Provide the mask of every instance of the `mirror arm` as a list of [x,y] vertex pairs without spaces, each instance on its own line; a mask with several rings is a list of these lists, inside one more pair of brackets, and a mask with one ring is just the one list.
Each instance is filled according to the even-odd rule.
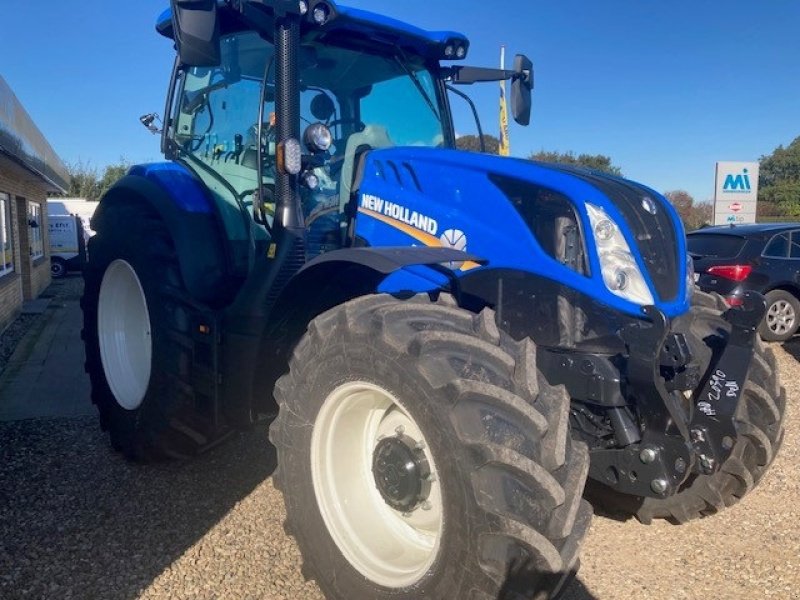
[[466,100],[471,109],[477,125],[480,147],[482,153],[486,152],[483,132],[477,109],[471,98],[466,94],[450,85],[445,85],[447,90]]
[[477,67],[455,66],[442,70],[445,76],[452,84],[459,85],[469,85],[480,82],[496,82],[516,79],[520,74],[512,70],[508,70]]

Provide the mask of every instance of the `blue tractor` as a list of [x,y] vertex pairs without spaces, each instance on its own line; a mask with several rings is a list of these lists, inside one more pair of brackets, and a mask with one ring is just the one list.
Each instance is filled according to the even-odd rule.
[[177,53],[164,120],[161,146],[168,162],[135,166],[105,195],[94,217],[83,301],[85,346],[94,402],[114,447],[135,461],[196,455],[264,415],[275,416],[269,432],[280,462],[274,480],[285,496],[288,527],[302,551],[306,572],[330,598],[445,598],[548,597],[558,593],[575,569],[594,506],[608,513],[681,522],[715,513],[745,495],[762,478],[782,440],[785,400],[772,357],[754,334],[765,308],[760,295],[746,296],[743,307],[729,311],[719,298],[696,293],[682,226],[671,205],[659,193],[631,181],[570,167],[457,151],[447,89],[481,81],[511,80],[513,118],[527,125],[531,109],[532,64],[521,55],[509,71],[461,66],[470,44],[460,33],[428,31],[327,0],[174,0],[156,28],[174,41]]

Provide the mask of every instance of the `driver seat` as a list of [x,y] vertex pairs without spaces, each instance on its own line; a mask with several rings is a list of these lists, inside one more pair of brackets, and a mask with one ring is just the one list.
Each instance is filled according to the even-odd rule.
[[366,125],[363,131],[351,134],[347,140],[340,179],[339,194],[340,212],[344,211],[350,200],[352,189],[357,156],[366,150],[390,147],[394,146],[385,127],[378,125]]

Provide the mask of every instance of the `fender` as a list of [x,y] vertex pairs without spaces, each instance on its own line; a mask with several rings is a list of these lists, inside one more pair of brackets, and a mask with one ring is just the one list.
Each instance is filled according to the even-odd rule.
[[[468,253],[449,248],[409,247],[363,247],[337,250],[320,255],[300,269],[281,292],[270,313],[281,317],[269,320],[268,332],[273,335],[281,322],[293,321],[305,324],[326,310],[356,297],[377,292],[382,281],[394,273],[411,266],[420,266],[445,275],[451,286],[451,292],[457,296],[461,293],[458,280],[447,267],[441,266],[445,263],[472,261],[483,265],[486,261]],[[326,289],[331,294],[329,298],[321,297]]]
[[[483,259],[449,248],[401,247],[340,249],[323,254],[302,267],[289,281],[272,305],[265,310],[269,290],[264,287],[243,289],[237,302],[225,314],[223,353],[223,372],[253,373],[253,377],[226,381],[224,388],[225,399],[223,403],[230,419],[238,423],[247,422],[255,411],[268,412],[272,409],[270,391],[275,381],[285,371],[290,353],[313,318],[331,308],[358,297],[376,293],[381,282],[388,276],[406,267],[423,265],[439,273],[449,272],[441,263],[469,261],[484,263]],[[253,282],[266,279],[250,276]],[[446,278],[457,283],[452,273]]]
[[232,293],[237,287],[232,276],[230,250],[221,231],[221,226],[212,201],[208,197],[202,185],[192,173],[177,163],[158,163],[160,164],[135,166],[104,195],[92,220],[92,227],[101,232],[105,209],[119,202],[140,202],[154,210],[164,222],[170,233],[175,247],[181,274],[186,288],[193,299],[214,306],[219,306],[230,300]]

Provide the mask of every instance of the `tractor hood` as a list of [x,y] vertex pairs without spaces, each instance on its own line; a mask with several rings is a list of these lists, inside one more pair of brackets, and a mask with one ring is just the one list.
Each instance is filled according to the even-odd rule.
[[[675,210],[662,195],[640,184],[594,171],[476,153],[431,148],[392,148],[371,151],[367,156],[357,198],[359,215],[355,234],[367,245],[417,245],[453,247],[490,260],[486,267],[470,263],[460,266],[461,273],[480,268],[502,268],[526,271],[577,290],[626,314],[642,317],[642,306],[653,304],[671,318],[687,311],[694,282],[688,266],[684,229]],[[609,239],[616,244],[609,251]]]

